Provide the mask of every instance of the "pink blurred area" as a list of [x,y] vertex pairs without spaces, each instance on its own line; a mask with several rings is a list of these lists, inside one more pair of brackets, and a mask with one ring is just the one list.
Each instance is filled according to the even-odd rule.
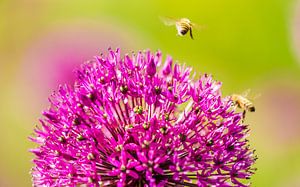
[[[257,105],[257,109],[256,113],[257,117],[255,119],[260,126],[254,126],[255,132],[258,134],[263,133],[267,133],[269,138],[264,140],[259,140],[261,145],[265,146],[263,150],[272,153],[283,153],[293,148],[299,147],[300,137],[299,138],[300,126],[300,97],[299,99],[300,91],[300,84],[295,84],[294,79],[288,77],[288,75],[282,75],[281,77],[286,77],[281,79],[273,79],[265,82],[260,86],[264,87],[261,89],[262,93],[261,97],[254,101]],[[259,136],[263,138],[263,135]]]
[[[113,25],[108,23],[102,23],[84,20],[71,23],[69,22],[51,26],[51,28],[47,28],[45,32],[42,32],[29,43],[21,59],[21,64],[19,67],[18,77],[16,77],[18,93],[22,93],[22,97],[28,98],[22,101],[25,102],[26,110],[30,108],[37,112],[41,106],[45,107],[47,102],[47,98],[53,90],[57,89],[58,85],[63,84],[72,84],[75,77],[74,69],[78,68],[81,63],[88,60],[93,59],[94,56],[106,51],[109,47],[113,48],[120,47],[125,51],[132,48],[131,42],[129,41],[130,37]],[[40,104],[44,102],[44,106]]]

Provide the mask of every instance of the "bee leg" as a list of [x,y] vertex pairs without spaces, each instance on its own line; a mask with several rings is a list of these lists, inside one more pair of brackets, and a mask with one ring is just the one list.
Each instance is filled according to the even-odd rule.
[[192,33],[192,28],[190,28],[190,35],[191,39],[194,39]]
[[246,110],[243,110],[242,118],[242,122],[244,122],[246,113]]

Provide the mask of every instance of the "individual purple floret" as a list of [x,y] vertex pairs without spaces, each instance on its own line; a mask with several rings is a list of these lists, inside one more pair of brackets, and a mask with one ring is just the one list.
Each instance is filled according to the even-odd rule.
[[49,99],[51,104],[49,109],[43,112],[44,118],[40,120],[41,125],[36,127],[34,136],[30,139],[40,145],[36,148],[31,150],[35,155],[32,173],[34,186],[144,186],[148,187],[177,186],[249,186],[248,180],[255,170],[252,166],[256,159],[246,139],[249,131],[247,126],[241,122],[241,113],[237,113],[228,97],[222,98],[220,89],[221,83],[213,80],[211,76],[205,74],[195,81],[190,77],[191,69],[173,63],[172,57],[168,56],[163,65],[160,51],[153,54],[149,51],[120,57],[120,49],[110,50],[107,56],[98,56],[93,60],[85,63],[77,72],[77,80],[74,86],[61,86]]

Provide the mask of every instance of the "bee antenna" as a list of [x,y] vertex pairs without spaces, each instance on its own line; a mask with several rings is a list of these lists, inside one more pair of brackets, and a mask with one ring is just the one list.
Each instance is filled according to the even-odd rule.
[[192,33],[192,28],[190,28],[190,35],[191,39],[194,39]]

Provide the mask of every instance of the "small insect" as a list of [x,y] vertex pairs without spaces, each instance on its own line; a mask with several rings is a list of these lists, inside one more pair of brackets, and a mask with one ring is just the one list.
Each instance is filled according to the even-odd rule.
[[[243,109],[243,119],[245,119],[246,111],[253,112],[255,112],[255,107],[253,103],[247,98],[247,96],[250,90],[247,90],[246,92],[241,95],[235,94],[233,94],[230,96],[230,100],[233,101],[234,105],[238,107],[239,108]],[[256,97],[258,97],[257,95]]]
[[173,26],[174,24],[177,30],[177,34],[180,36],[183,36],[189,32],[190,33],[190,37],[193,39],[192,29],[195,28],[199,28],[201,27],[194,23],[192,23],[188,18],[172,19],[174,18],[164,17],[160,17],[160,18],[164,24],[168,26]]

